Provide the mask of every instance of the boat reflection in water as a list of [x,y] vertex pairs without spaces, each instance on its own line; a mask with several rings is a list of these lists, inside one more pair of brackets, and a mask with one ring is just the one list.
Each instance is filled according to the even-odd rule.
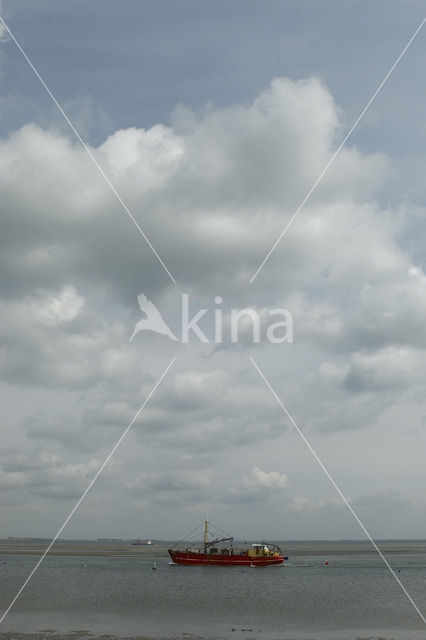
[[[252,566],[256,567],[276,565],[281,565],[287,557],[283,555],[280,548],[274,544],[258,543],[250,545],[246,547],[235,547],[233,537],[217,537],[209,540],[209,523],[207,519],[204,524],[204,540],[203,545],[199,547],[189,546],[181,550],[175,549],[180,543],[168,550],[172,560],[175,564],[188,565]],[[190,535],[203,525],[199,526]]]

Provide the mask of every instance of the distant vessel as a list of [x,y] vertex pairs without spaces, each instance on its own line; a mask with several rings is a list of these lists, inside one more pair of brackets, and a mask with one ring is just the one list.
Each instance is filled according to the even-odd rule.
[[286,558],[282,553],[280,548],[275,544],[257,543],[244,547],[234,547],[234,541],[233,537],[229,537],[215,538],[209,541],[208,538],[209,533],[208,528],[209,523],[207,519],[204,524],[204,539],[202,547],[187,547],[183,550],[178,550],[173,547],[168,549],[172,561],[176,564],[189,566],[194,565],[245,566],[259,567],[264,566],[281,565]]

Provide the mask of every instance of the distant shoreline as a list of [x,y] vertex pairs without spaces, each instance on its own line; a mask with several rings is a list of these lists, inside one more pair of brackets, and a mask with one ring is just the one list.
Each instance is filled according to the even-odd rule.
[[[118,557],[169,557],[167,549],[174,543],[166,543],[147,545],[134,545],[130,542],[120,541],[105,542],[89,541],[57,541],[48,554],[54,556]],[[289,556],[362,555],[377,554],[376,550],[369,541],[293,541],[285,542],[279,543],[284,553]],[[0,556],[19,555],[41,555],[49,544],[49,540],[10,539],[0,541]],[[386,555],[419,555],[426,554],[426,540],[401,541],[393,540],[385,540],[383,541],[376,541],[379,548]]]

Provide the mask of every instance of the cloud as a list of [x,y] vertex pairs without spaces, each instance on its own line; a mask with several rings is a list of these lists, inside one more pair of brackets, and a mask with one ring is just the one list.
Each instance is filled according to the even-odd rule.
[[[93,152],[142,226],[181,284],[192,289],[215,285],[235,295],[288,220],[293,211],[328,159],[340,130],[338,110],[327,90],[316,78],[300,82],[277,78],[251,105],[192,114],[177,112],[172,126],[156,125],[148,130],[132,128],[114,133]],[[90,272],[90,284],[106,287],[128,303],[143,272],[146,293],[168,286],[167,277],[81,147],[56,129],[44,130],[30,123],[0,143],[0,183],[4,197],[3,269],[7,271],[7,293],[18,295],[38,285],[46,288],[61,287],[66,273],[72,272],[78,289]],[[354,223],[355,203],[361,207],[387,174],[387,159],[379,154],[368,156],[349,148],[344,150],[314,195],[304,216],[303,233],[292,236],[287,243],[287,257],[278,269],[274,261],[264,270],[263,281],[275,285],[291,265],[291,280],[315,273],[328,254],[318,242],[329,234],[329,243],[337,252],[339,231],[348,237],[347,217]],[[333,217],[341,219],[337,229]],[[333,212],[327,215],[323,204]],[[352,243],[360,236],[352,234]],[[317,216],[313,207],[320,207]]]
[[34,319],[46,324],[51,327],[66,322],[70,322],[77,318],[84,304],[84,298],[78,295],[74,287],[64,287],[57,296],[48,296],[33,302],[30,312]]
[[7,504],[11,504],[15,499],[22,500],[21,494],[25,492],[27,500],[33,499],[38,501],[45,497],[57,499],[70,498],[76,499],[82,494],[95,472],[102,462],[93,458],[87,462],[69,463],[64,462],[58,455],[41,452],[35,456],[18,455],[0,462],[0,483],[2,498]]
[[[148,405],[133,430],[134,436],[140,445],[150,445],[161,451],[202,455],[208,450],[211,461],[219,456],[224,448],[242,447],[246,448],[263,439],[274,439],[286,430],[286,423],[278,407],[270,404],[268,396],[253,385],[239,383],[232,374],[217,370],[201,372],[196,370],[191,370],[181,373],[171,374],[156,394],[156,401]],[[155,382],[150,376],[146,376],[140,389],[118,391],[112,378],[109,385],[104,382],[108,391],[103,394],[105,402],[99,403],[101,390],[97,392],[94,399],[90,402],[86,399],[82,410],[61,418],[47,419],[45,415],[33,416],[25,423],[28,435],[31,439],[57,442],[84,451],[98,451],[100,447],[117,439],[136,413]],[[110,398],[110,388],[114,388],[115,402]]]
[[213,470],[175,468],[169,471],[154,471],[138,475],[125,483],[124,492],[128,495],[144,500],[145,504],[160,504],[164,506],[174,506],[178,503],[183,508],[189,505],[202,504],[205,498],[206,493],[210,488],[215,480]]
[[264,500],[269,499],[274,496],[280,495],[283,490],[289,488],[289,481],[288,477],[285,473],[281,473],[277,471],[265,472],[256,465],[251,471],[250,475],[243,476],[231,489],[231,495],[234,499],[247,501],[248,500]]
[[280,489],[288,487],[288,478],[286,474],[281,474],[275,471],[269,472],[264,472],[258,467],[253,467],[251,477],[245,477],[242,482],[243,486],[248,487],[256,487],[262,489]]
[[424,372],[423,356],[412,349],[393,347],[388,347],[374,353],[358,353],[353,356],[349,369],[342,384],[348,389],[355,392],[363,391],[369,393],[382,390],[391,391],[397,389],[401,391],[414,383]]
[[2,331],[3,346],[0,359],[0,369],[3,380],[68,389],[97,384],[102,377],[117,377],[126,370],[125,356],[122,352],[114,358],[114,332],[119,337],[121,346],[127,328],[115,323],[106,325],[100,317],[83,311],[84,300],[73,287],[65,287],[56,294],[40,293],[17,300],[3,300],[0,304],[3,318]]

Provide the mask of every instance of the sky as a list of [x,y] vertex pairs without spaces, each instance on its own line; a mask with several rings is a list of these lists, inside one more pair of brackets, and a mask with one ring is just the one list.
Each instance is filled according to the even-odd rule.
[[[373,538],[423,538],[426,525],[425,436],[426,311],[425,239],[425,35],[424,26],[253,282],[249,282],[422,20],[422,2],[380,2],[140,1],[75,2],[2,0],[1,15],[84,142],[84,148],[12,39],[0,31],[0,313],[0,395],[2,406],[0,465],[1,536],[53,537],[144,402],[148,401],[62,534],[66,538],[181,538],[208,516],[213,523],[243,539],[360,539],[366,536],[288,416],[288,412]],[[129,341],[136,323],[144,317],[137,301],[142,292],[155,306],[178,340],[146,329]],[[271,344],[266,337],[271,310],[285,309],[292,317],[293,340]],[[261,341],[254,343],[250,323],[243,324],[237,343],[230,339],[230,314],[248,307],[261,317]],[[190,318],[206,308],[199,324],[210,342],[201,342],[193,331],[182,341],[182,308],[188,300]],[[223,340],[213,339],[219,311],[223,322]],[[285,411],[253,363],[259,368],[282,403]]]

